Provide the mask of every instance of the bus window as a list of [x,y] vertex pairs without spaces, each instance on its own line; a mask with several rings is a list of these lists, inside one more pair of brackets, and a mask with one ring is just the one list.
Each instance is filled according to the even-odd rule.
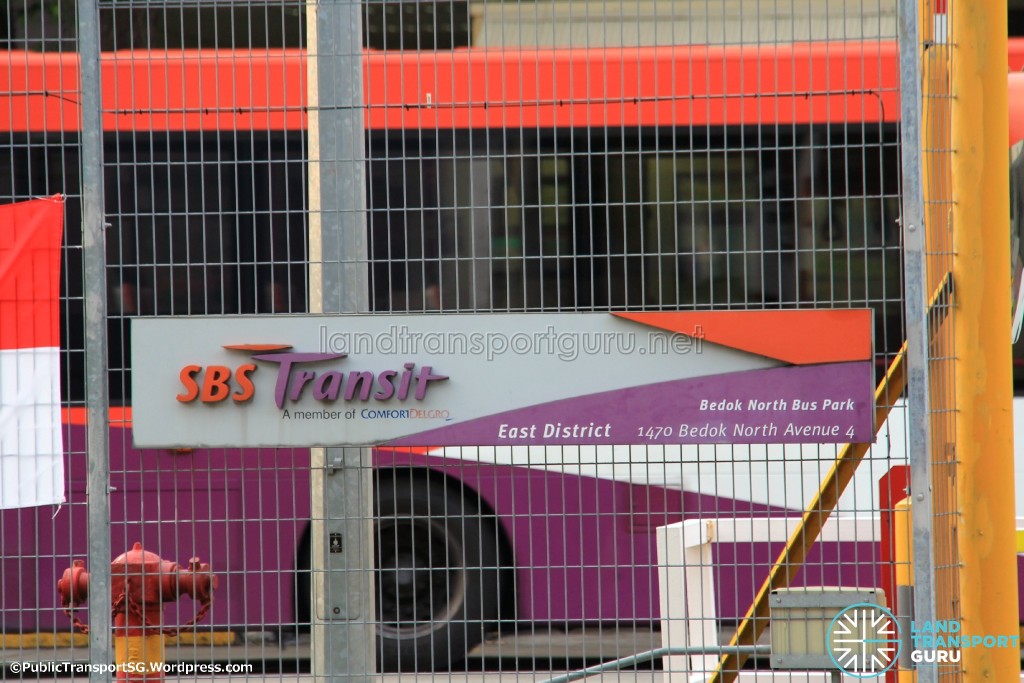
[[901,341],[900,308],[902,265],[898,229],[898,160],[895,130],[834,125],[786,131],[724,128],[698,133],[667,129],[635,130],[613,136],[603,129],[547,130],[534,135],[508,131],[501,135],[455,130],[443,142],[424,132],[370,137],[369,186],[372,306],[379,311],[460,310],[580,310],[832,305],[875,308],[878,349],[896,349]]
[[147,138],[140,135],[107,144],[107,216],[110,224],[106,246],[110,274],[107,284],[111,378],[109,395],[113,403],[129,402],[130,317],[140,315],[199,315],[282,312],[298,313],[306,310],[305,186],[303,157],[291,139],[264,137],[255,144],[243,139],[221,138],[216,144],[198,134]]
[[658,259],[647,280],[652,294],[662,306],[723,306],[778,300],[778,278],[766,278],[762,253],[765,245],[778,241],[770,237],[778,234],[775,221],[769,222],[770,230],[766,230],[760,206],[763,197],[757,156],[750,153],[688,151],[648,156],[647,218],[646,252]]
[[386,147],[376,156],[372,156],[368,165],[369,250],[372,263],[370,271],[370,297],[372,310],[386,312],[422,311],[434,308],[438,280],[438,252],[440,245],[437,187],[438,168],[449,164],[437,160],[435,155],[421,150],[422,158],[412,158],[413,152],[397,146]]
[[894,352],[902,342],[902,253],[897,219],[900,209],[898,147],[892,130],[833,126],[828,128],[811,128],[797,144],[803,149],[796,153],[796,221],[798,232],[796,248],[799,267],[799,300],[802,305],[869,307],[875,311],[875,353]]
[[1016,345],[1020,338],[1021,328],[1024,321],[1024,300],[1024,252],[1024,181],[1024,141],[1019,141],[1011,148],[1010,165],[1010,186],[1009,190],[1010,212],[1011,264],[1011,297],[1013,316],[1012,340]]

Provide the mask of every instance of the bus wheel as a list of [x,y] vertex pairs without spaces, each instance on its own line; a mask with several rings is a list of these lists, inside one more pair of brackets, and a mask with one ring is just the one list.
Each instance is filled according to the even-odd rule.
[[443,671],[464,660],[469,651],[483,640],[485,629],[498,621],[502,593],[510,595],[510,584],[500,580],[498,532],[494,520],[483,518],[477,506],[452,488],[423,476],[382,477],[377,485],[376,539],[378,654],[382,671]]

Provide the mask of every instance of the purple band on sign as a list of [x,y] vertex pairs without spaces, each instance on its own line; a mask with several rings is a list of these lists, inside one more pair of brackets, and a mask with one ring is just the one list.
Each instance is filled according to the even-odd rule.
[[870,442],[874,439],[873,367],[870,361],[861,361],[748,371],[678,380],[603,392],[507,411],[403,437],[389,443],[396,445],[434,446],[652,444],[762,444]]

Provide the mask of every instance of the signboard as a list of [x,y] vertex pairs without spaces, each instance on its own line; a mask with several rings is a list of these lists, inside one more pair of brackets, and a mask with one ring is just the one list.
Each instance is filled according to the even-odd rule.
[[351,446],[378,444],[429,446],[859,442],[873,440],[872,324],[870,310],[788,310],[768,311],[446,315],[370,315],[141,318],[132,320],[132,378],[134,439],[137,447]]

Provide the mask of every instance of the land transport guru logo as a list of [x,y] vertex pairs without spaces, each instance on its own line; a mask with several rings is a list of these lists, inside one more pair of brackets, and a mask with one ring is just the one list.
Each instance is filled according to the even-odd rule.
[[374,371],[358,369],[341,369],[334,363],[324,368],[322,364],[347,358],[347,353],[294,352],[291,345],[277,344],[227,344],[223,348],[250,354],[252,362],[241,363],[236,366],[189,364],[180,369],[179,376],[181,391],[176,396],[177,401],[183,403],[217,404],[229,401],[240,404],[252,401],[258,388],[254,376],[261,367],[260,363],[277,366],[274,388],[274,399],[277,407],[283,409],[288,405],[309,399],[325,404],[341,401],[351,402],[424,400],[433,384],[448,380],[448,376],[435,373],[432,366],[406,362],[401,367]]
[[879,677],[896,665],[900,652],[901,641],[900,627],[894,615],[884,607],[870,603],[859,603],[845,608],[838,613],[832,621],[826,633],[826,644],[831,660],[842,673],[861,678]]
[[966,634],[958,620],[910,621],[910,634],[903,634],[899,623],[893,613],[884,607],[871,603],[861,603],[844,608],[833,619],[826,634],[827,647],[831,660],[842,673],[859,678],[875,678],[883,675],[897,665],[904,644],[910,645],[909,657],[910,665],[955,663],[960,662],[963,648],[1019,648],[1019,634],[1003,635]]

